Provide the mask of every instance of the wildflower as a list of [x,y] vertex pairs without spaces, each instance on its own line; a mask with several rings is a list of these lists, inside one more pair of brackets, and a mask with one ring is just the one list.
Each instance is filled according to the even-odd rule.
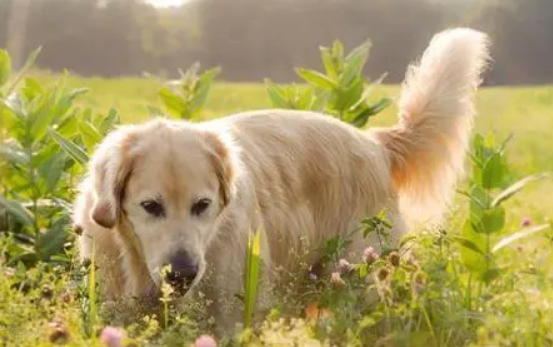
[[354,266],[344,259],[340,259],[338,264],[337,269],[340,274],[340,275],[344,276],[351,272],[354,268]]
[[365,264],[370,265],[377,261],[379,259],[379,255],[373,247],[369,247],[365,249],[363,256],[363,260]]
[[521,226],[523,227],[527,227],[531,225],[532,223],[531,219],[528,217],[524,217],[521,221]]
[[194,347],[217,347],[216,341],[213,338],[213,337],[207,335],[203,335],[196,339],[196,340],[194,344]]
[[50,343],[62,344],[66,343],[69,339],[69,332],[66,325],[62,319],[56,316],[48,325],[49,331],[48,335]]
[[380,281],[385,281],[388,277],[390,275],[390,271],[388,268],[384,267],[378,270],[380,271],[377,272],[377,276]]
[[125,333],[122,329],[110,326],[106,326],[101,333],[100,340],[106,345],[110,347],[120,347],[123,345],[123,341],[125,337]]
[[344,288],[346,284],[342,278],[339,272],[335,272],[331,274],[331,278],[330,280],[333,286],[338,289],[342,289]]
[[399,267],[400,263],[400,255],[396,252],[392,252],[388,255],[387,260],[388,262],[395,267]]
[[53,295],[53,290],[51,285],[47,284],[46,284],[42,286],[41,291],[42,297],[46,299],[51,299]]
[[60,298],[62,302],[66,303],[70,303],[72,299],[72,297],[71,293],[66,291],[66,292],[61,293]]

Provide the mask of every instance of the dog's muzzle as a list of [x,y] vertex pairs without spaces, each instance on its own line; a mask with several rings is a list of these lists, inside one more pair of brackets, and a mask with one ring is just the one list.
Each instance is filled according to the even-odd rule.
[[165,275],[165,279],[175,290],[181,294],[185,293],[198,275],[199,267],[198,263],[185,251],[178,251],[170,257],[169,262],[171,266],[171,271]]

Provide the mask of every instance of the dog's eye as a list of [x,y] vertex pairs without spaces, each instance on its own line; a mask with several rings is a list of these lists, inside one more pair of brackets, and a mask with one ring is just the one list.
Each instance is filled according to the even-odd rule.
[[143,207],[146,212],[156,217],[164,217],[165,215],[165,210],[163,205],[161,202],[153,200],[149,200],[141,202],[141,206]]
[[191,211],[192,215],[198,216],[202,214],[209,206],[211,202],[211,200],[207,198],[205,198],[199,200],[192,205]]

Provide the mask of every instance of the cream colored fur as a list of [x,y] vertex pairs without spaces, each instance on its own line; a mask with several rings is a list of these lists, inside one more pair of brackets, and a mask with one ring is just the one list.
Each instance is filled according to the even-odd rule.
[[[106,284],[107,298],[114,299],[125,296],[146,296],[155,294],[160,282],[159,269],[175,249],[184,248],[200,262],[200,273],[193,286],[215,301],[212,311],[221,327],[226,330],[241,317],[239,309],[225,314],[219,302],[242,291],[247,237],[250,230],[261,227],[263,231],[262,255],[266,266],[264,281],[271,281],[276,267],[294,270],[298,260],[290,255],[304,253],[302,246],[308,246],[308,262],[318,261],[316,249],[325,238],[349,233],[359,227],[362,218],[375,215],[384,207],[394,224],[392,235],[396,244],[407,230],[406,220],[415,215],[439,217],[445,208],[457,177],[462,171],[474,110],[474,95],[488,57],[487,36],[469,29],[451,29],[434,37],[420,63],[410,68],[402,93],[399,124],[389,128],[361,131],[328,116],[315,113],[286,110],[263,110],[233,115],[222,119],[198,124],[160,119],[137,125],[124,126],[108,135],[94,154],[75,206],[75,222],[85,230],[79,244],[82,258],[89,258],[93,241]],[[162,198],[167,206],[167,217],[155,221],[140,208],[140,201],[154,196]],[[202,218],[190,216],[190,203],[198,197],[209,197],[214,202]],[[366,240],[358,233],[348,250],[351,257],[359,257],[366,245],[379,246],[375,239]]]

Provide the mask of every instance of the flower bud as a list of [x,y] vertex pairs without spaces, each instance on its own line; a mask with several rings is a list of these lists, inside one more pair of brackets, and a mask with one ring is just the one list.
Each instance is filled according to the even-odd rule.
[[379,270],[377,273],[377,277],[380,281],[384,281],[388,278],[390,274],[390,270],[388,268],[384,267],[380,269]]
[[57,344],[65,344],[69,339],[69,332],[65,323],[61,318],[55,317],[48,325],[49,330],[48,334],[49,342]]
[[216,341],[210,336],[206,335],[202,335],[197,339],[196,340],[194,344],[194,347],[217,347]]
[[125,337],[125,333],[124,330],[114,327],[110,326],[106,326],[101,333],[100,339],[103,343],[109,347],[119,347],[123,346],[123,342]]
[[344,288],[346,284],[342,278],[341,277],[339,272],[335,272],[331,274],[331,278],[330,280],[333,286],[338,289],[342,289]]
[[531,225],[532,223],[531,219],[529,218],[531,217],[524,217],[521,221],[521,226],[523,227],[527,227]]
[[354,268],[354,266],[344,259],[340,259],[338,264],[337,269],[341,276],[344,276],[351,272]]
[[399,267],[400,263],[400,255],[396,252],[392,252],[388,255],[387,260],[388,262],[395,267]]
[[373,247],[369,247],[365,249],[363,256],[363,260],[365,264],[370,265],[377,261],[379,259],[379,255]]

